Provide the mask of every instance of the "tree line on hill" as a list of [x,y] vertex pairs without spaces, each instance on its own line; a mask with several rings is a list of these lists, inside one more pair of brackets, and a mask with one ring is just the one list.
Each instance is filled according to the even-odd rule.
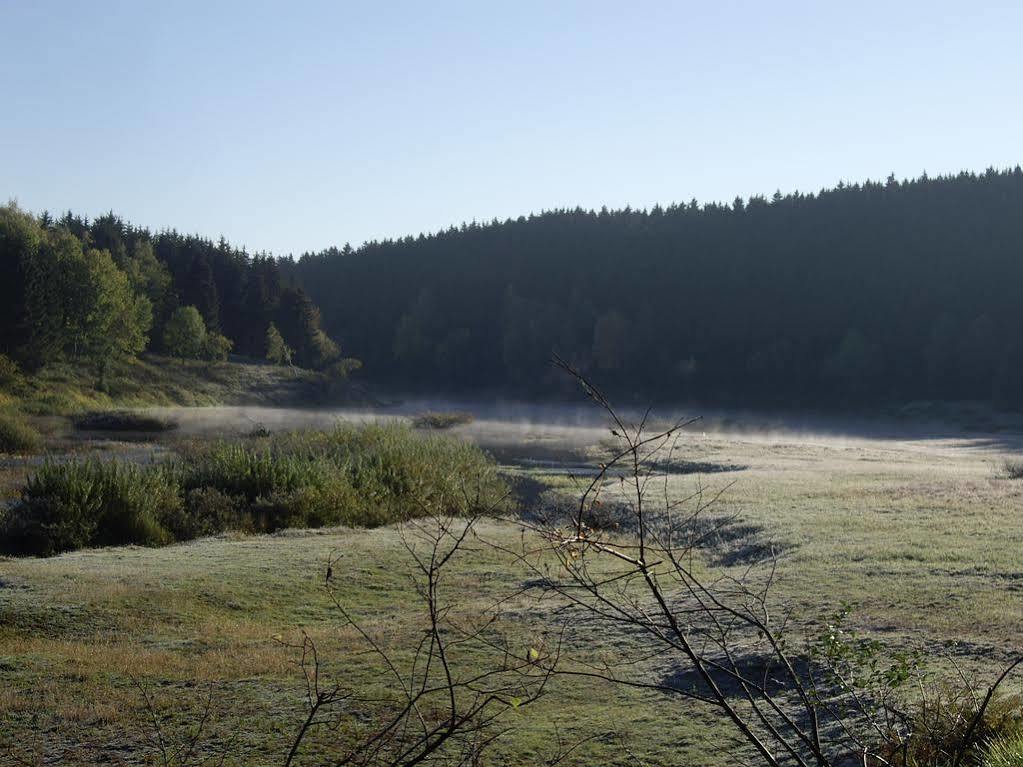
[[338,346],[321,327],[319,310],[304,290],[283,278],[277,259],[265,254],[250,255],[226,243],[166,230],[156,233],[129,225],[112,213],[90,220],[69,213],[58,219],[46,213],[34,217],[12,203],[0,208],[0,352],[30,371],[64,359],[94,364],[101,383],[108,364],[117,357],[132,357],[147,349],[184,358],[225,359],[230,351],[275,362],[313,368],[353,367],[352,360],[341,360]]
[[732,204],[680,204],[643,210],[559,210],[487,224],[472,223],[432,234],[310,253],[281,267],[323,307],[324,328],[341,336],[376,379],[419,389],[514,389],[523,394],[546,394],[563,384],[548,363],[552,350],[620,394],[726,403],[806,405],[842,405],[926,399],[992,399],[1001,406],[1023,405],[1023,170],[1017,169],[840,185],[817,193],[736,199]]
[[218,359],[231,350],[243,355],[345,373],[358,363],[341,359],[335,337],[365,363],[372,380],[409,390],[463,393],[500,390],[525,396],[555,395],[567,384],[548,363],[553,351],[619,395],[717,403],[828,406],[918,400],[990,400],[1002,407],[1023,407],[1023,171],[1019,169],[840,185],[814,194],[797,193],[702,205],[693,202],[643,210],[559,210],[485,224],[473,223],[431,234],[307,253],[297,260],[241,251],[226,242],[131,226],[112,213],[97,218],[32,216],[11,205],[0,208],[0,351],[30,369],[67,357],[104,361],[144,350]]

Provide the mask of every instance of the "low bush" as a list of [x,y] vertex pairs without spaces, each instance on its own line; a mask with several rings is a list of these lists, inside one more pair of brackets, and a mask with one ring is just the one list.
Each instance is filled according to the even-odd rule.
[[480,448],[472,444],[437,435],[418,434],[406,425],[394,422],[360,426],[340,425],[325,436],[327,454],[335,465],[341,467],[358,496],[388,508],[392,520],[426,513],[469,514],[493,509],[502,505],[508,492],[507,484],[498,476],[495,465]]
[[476,446],[435,435],[421,435],[405,424],[340,426],[332,432],[292,432],[271,437],[193,446],[174,464],[142,466],[129,463],[89,461],[45,464],[24,486],[21,498],[0,523],[0,538],[8,552],[48,555],[88,546],[129,543],[157,545],[235,529],[252,532],[271,532],[282,528],[338,525],[374,526],[432,513],[464,515],[501,508],[508,492],[492,461]]
[[466,514],[500,507],[508,490],[491,460],[476,446],[444,437],[420,434],[402,423],[341,425],[330,432],[300,431],[198,447],[184,459],[184,489],[215,488],[250,505],[254,530],[271,530],[283,527],[340,524],[374,526],[429,513]]
[[0,453],[29,453],[38,451],[42,445],[42,438],[38,431],[32,426],[24,416],[15,412],[0,412]]
[[0,539],[8,552],[50,555],[89,546],[132,543],[151,546],[169,543],[174,539],[164,523],[180,513],[181,500],[173,473],[164,467],[92,460],[83,462],[45,462],[23,487],[20,499],[6,515],[0,527]]
[[211,487],[194,488],[184,494],[184,503],[177,508],[176,513],[164,515],[164,525],[176,540],[187,540],[216,534],[229,529],[248,530],[244,508],[240,499]]
[[127,411],[108,411],[87,413],[75,419],[74,424],[79,430],[94,431],[141,432],[153,433],[169,431],[178,427],[175,421],[149,414]]
[[1023,479],[1023,460],[1013,459],[1006,459],[1003,464],[1003,470],[1007,478],[1012,479]]
[[446,412],[427,411],[412,417],[412,423],[415,428],[442,430],[474,422],[474,417],[471,413],[458,411]]
[[185,491],[201,488],[213,488],[229,495],[239,497],[249,502],[320,484],[326,480],[327,466],[318,458],[285,454],[270,447],[254,447],[242,442],[219,442],[207,448],[201,448],[190,454],[182,464],[182,480]]
[[981,698],[957,687],[935,689],[933,695],[920,702],[915,709],[908,712],[911,725],[911,734],[907,742],[893,745],[889,754],[900,767],[943,767],[951,764],[956,754],[962,754],[961,767],[998,767],[1023,765],[1018,759],[1023,749],[1023,698],[1019,695],[1001,695],[992,699],[977,722],[971,726],[977,714]]

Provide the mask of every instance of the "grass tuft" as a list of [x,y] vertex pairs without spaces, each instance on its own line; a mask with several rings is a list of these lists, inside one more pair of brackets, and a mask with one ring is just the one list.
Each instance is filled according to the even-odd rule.
[[20,500],[0,523],[1,545],[11,553],[49,555],[88,546],[122,544],[160,545],[230,530],[269,532],[285,528],[338,525],[375,526],[432,513],[464,515],[500,508],[508,492],[492,461],[477,447],[444,437],[422,435],[401,424],[341,426],[331,433],[293,432],[267,438],[193,446],[174,464],[142,466],[128,462],[47,462],[24,485]]
[[458,411],[447,412],[427,411],[412,417],[412,423],[415,428],[423,429],[446,430],[460,425],[464,425],[474,422],[474,417],[471,413]]
[[[939,688],[933,698],[919,705],[912,713],[913,728],[907,742],[892,744],[891,756],[902,756],[906,765],[945,765],[951,763],[953,754],[963,754],[960,764],[978,767],[998,767],[1023,764],[1018,758],[1023,752],[1023,699],[1018,695],[1006,695],[993,697],[974,727],[970,725],[978,715],[979,699],[958,689]],[[992,753],[1010,760],[998,762],[990,758]]]
[[994,739],[986,748],[984,757],[981,763],[983,767],[1020,767],[1023,763],[1023,729],[1011,735]]
[[181,503],[173,473],[165,467],[97,460],[58,462],[47,460],[23,487],[20,500],[7,514],[0,524],[0,539],[8,553],[50,555],[85,547],[131,543],[151,546],[169,543],[174,539],[164,524],[165,518],[178,512]]
[[42,438],[40,434],[28,421],[23,415],[13,411],[0,412],[0,453],[31,453],[36,452],[42,447]]

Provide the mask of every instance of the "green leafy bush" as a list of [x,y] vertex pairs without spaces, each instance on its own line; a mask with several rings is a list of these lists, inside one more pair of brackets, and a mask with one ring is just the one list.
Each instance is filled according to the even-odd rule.
[[14,552],[48,555],[90,546],[134,543],[151,546],[169,543],[174,538],[164,525],[165,520],[179,513],[181,503],[177,484],[172,473],[164,467],[92,460],[84,462],[46,462],[27,482],[16,505],[9,511],[0,526],[5,548]]
[[501,506],[508,491],[506,483],[498,476],[495,465],[478,446],[443,436],[418,433],[405,424],[393,422],[359,426],[341,425],[325,436],[326,450],[334,464],[343,469],[358,497],[385,507],[391,519],[401,519],[429,513],[466,514],[488,511]]
[[38,431],[21,414],[13,412],[0,412],[0,453],[28,453],[38,451],[42,444],[42,438]]
[[194,306],[182,306],[174,310],[164,327],[163,336],[163,345],[168,354],[177,357],[193,359],[201,358],[204,351],[207,333],[205,322],[198,309]]
[[339,425],[331,432],[297,431],[240,442],[224,442],[198,448],[185,458],[183,471],[185,491],[212,487],[249,505],[253,529],[272,530],[284,527],[342,524],[366,526],[379,525],[428,513],[468,514],[500,506],[508,490],[491,460],[476,446],[439,436],[423,435],[402,424]]
[[246,516],[240,499],[211,487],[194,488],[185,494],[184,503],[177,508],[176,513],[164,514],[164,525],[176,540],[187,540],[216,534],[229,529],[247,530]]
[[211,361],[226,361],[233,347],[233,342],[223,334],[208,332],[205,337],[202,346],[202,358]]

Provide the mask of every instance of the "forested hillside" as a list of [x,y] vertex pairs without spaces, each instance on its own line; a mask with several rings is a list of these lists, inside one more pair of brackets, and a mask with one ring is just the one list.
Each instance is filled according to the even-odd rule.
[[369,379],[411,391],[460,393],[498,390],[525,396],[551,396],[564,384],[548,363],[554,350],[611,388],[643,398],[687,399],[728,404],[842,405],[932,399],[990,400],[1001,407],[1023,406],[1023,170],[838,186],[815,194],[794,194],[705,205],[691,203],[647,210],[559,210],[423,235],[303,255],[298,261],[240,251],[226,242],[129,226],[112,213],[89,221],[72,215],[35,217],[11,205],[0,208],[0,351],[30,370],[63,358],[103,361],[148,349],[188,357],[223,358],[230,349],[247,356],[347,372],[355,361],[342,359],[335,338],[365,363]]
[[282,279],[277,260],[264,254],[250,256],[223,241],[216,242],[171,231],[155,233],[129,225],[112,213],[89,221],[68,213],[58,220],[45,213],[36,218],[10,203],[0,209],[0,353],[30,372],[62,359],[95,366],[100,382],[109,363],[119,357],[131,357],[147,349],[185,358],[223,360],[232,349],[246,356],[315,368],[339,364],[338,346],[320,328],[319,311],[305,292]]
[[559,384],[546,362],[554,349],[610,386],[639,395],[735,403],[843,404],[924,399],[993,399],[999,405],[1020,405],[1023,388],[1023,170],[1014,170],[839,186],[816,194],[794,194],[699,206],[695,202],[648,210],[558,210],[500,222],[467,225],[430,235],[304,255],[290,272],[322,307],[325,330],[344,339],[347,351],[363,359],[372,378],[419,389],[510,389],[539,395]]

